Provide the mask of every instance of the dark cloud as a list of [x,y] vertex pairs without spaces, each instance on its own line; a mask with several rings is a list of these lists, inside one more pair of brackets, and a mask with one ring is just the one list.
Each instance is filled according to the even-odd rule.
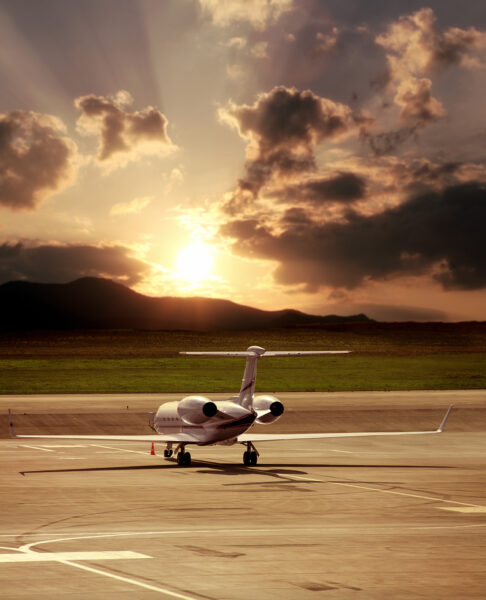
[[121,246],[97,246],[72,244],[64,245],[30,245],[21,242],[14,244],[5,243],[0,246],[0,283],[12,280],[28,280],[37,282],[56,283],[65,283],[84,276],[105,277],[130,285],[138,283],[149,270],[148,265],[141,261],[130,256],[130,252],[128,248]]
[[330,202],[335,202],[350,203],[365,197],[367,184],[366,179],[351,172],[339,172],[332,176],[311,179],[297,184],[287,186],[281,190],[276,192],[276,196],[285,201],[308,202],[318,205]]
[[16,110],[0,116],[0,204],[15,210],[25,209],[32,210],[46,197],[62,189],[71,183],[75,177],[78,157],[76,144],[65,135],[65,129],[61,121],[55,117],[24,111]]
[[251,106],[247,105],[237,106],[233,104],[219,113],[222,119],[237,127],[239,134],[249,140],[245,175],[240,181],[233,197],[227,205],[227,212],[234,214],[239,209],[248,201],[246,193],[256,196],[264,185],[274,177],[289,178],[315,169],[315,150],[318,144],[324,140],[337,139],[368,125],[370,120],[361,115],[355,115],[349,107],[318,96],[308,90],[304,91],[279,86],[267,93],[261,94],[256,102]]
[[265,155],[276,149],[294,149],[310,151],[322,140],[335,138],[349,131],[354,125],[353,115],[349,107],[318,96],[309,90],[303,91],[281,86],[275,88],[268,93],[260,95],[259,99],[251,106],[247,105],[230,107],[227,112],[235,119],[242,136],[250,136],[255,140],[260,155]]
[[382,280],[409,274],[430,274],[447,289],[478,289],[486,287],[486,248],[484,244],[484,224],[486,217],[486,185],[472,183],[447,188],[442,192],[432,192],[414,197],[398,206],[368,217],[349,210],[346,222],[333,222],[321,224],[303,218],[304,214],[300,212],[300,220],[283,222],[284,232],[276,233],[269,227],[255,219],[229,222],[222,230],[222,234],[235,239],[234,251],[244,255],[275,260],[280,263],[275,273],[276,281],[288,285],[305,284],[308,291],[316,291],[322,285],[352,289],[362,285],[367,279]]
[[171,147],[171,142],[167,134],[167,119],[160,111],[152,107],[148,107],[141,111],[129,112],[124,108],[134,102],[129,93],[121,91],[114,97],[105,97],[92,94],[80,97],[75,100],[75,105],[83,113],[78,121],[78,129],[84,134],[98,134],[100,138],[98,157],[99,161],[106,161],[115,155],[127,157],[128,154],[147,149],[152,153],[158,153]]
[[313,154],[298,156],[294,156],[286,149],[271,151],[257,159],[247,162],[245,177],[239,180],[238,185],[239,190],[249,192],[254,196],[256,196],[265,183],[275,175],[285,176],[302,174],[316,169],[315,160]]

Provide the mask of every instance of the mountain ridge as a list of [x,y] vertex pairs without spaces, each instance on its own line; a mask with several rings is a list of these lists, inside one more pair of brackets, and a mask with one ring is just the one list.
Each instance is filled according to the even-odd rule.
[[199,297],[176,297],[172,296],[150,297],[134,291],[122,284],[105,278],[85,277],[66,283],[39,283],[27,281],[11,281],[0,285],[0,331],[47,329],[134,329],[202,331],[264,329],[336,322],[373,322],[366,315],[362,314],[345,317],[334,315],[321,316],[308,314],[294,309],[268,311],[239,304],[230,300]]

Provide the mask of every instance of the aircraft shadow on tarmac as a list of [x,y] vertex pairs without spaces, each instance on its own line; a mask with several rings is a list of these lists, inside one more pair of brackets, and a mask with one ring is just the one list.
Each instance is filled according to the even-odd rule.
[[[364,464],[294,463],[287,465],[283,464],[267,463],[254,467],[249,468],[242,465],[193,460],[191,467],[184,467],[198,473],[232,475],[254,474],[259,471],[263,474],[279,476],[296,474],[301,475],[309,475],[306,471],[294,470],[300,468],[312,469],[317,468],[343,468],[398,469],[445,469],[454,468],[448,465],[384,464]],[[21,475],[49,473],[69,473],[118,471],[159,470],[165,470],[180,469],[176,462],[171,461],[162,464],[123,466],[91,467],[33,470],[18,471]]]

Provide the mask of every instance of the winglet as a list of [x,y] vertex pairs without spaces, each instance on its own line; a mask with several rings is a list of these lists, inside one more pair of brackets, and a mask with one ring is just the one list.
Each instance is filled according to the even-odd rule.
[[438,429],[437,430],[438,433],[442,433],[444,429],[450,413],[454,405],[452,403],[448,408],[446,413]]
[[9,407],[8,411],[9,421],[9,428],[10,436],[14,438],[18,437],[17,436],[15,433],[13,423],[11,410]]

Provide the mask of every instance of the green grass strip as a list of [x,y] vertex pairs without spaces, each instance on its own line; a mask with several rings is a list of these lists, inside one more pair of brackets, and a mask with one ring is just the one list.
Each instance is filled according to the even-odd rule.
[[[32,359],[0,359],[0,394],[73,393],[129,393],[168,392],[195,393],[238,392],[245,361],[237,359],[177,358],[86,359],[66,358]],[[486,354],[481,353],[465,354],[432,354],[408,356],[364,356],[352,355],[344,357],[264,359],[260,361],[256,391],[263,392],[443,389],[486,389]]]

